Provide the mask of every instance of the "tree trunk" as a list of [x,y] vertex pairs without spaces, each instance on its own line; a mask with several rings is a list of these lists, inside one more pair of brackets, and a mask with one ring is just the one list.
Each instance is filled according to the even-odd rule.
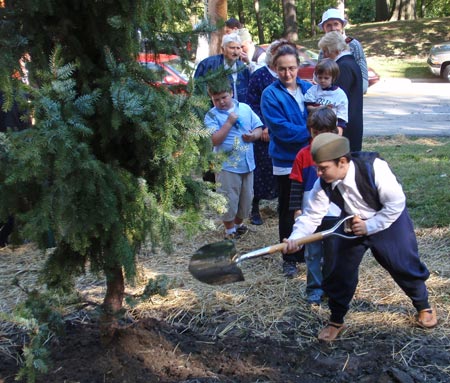
[[122,267],[119,266],[115,267],[105,268],[106,280],[107,289],[103,304],[105,311],[110,313],[115,314],[122,309],[123,304],[124,292],[125,288],[123,272]]
[[283,37],[290,41],[295,42],[298,40],[298,26],[297,22],[296,1],[294,0],[282,0],[283,7],[284,25],[284,30]]
[[311,0],[310,2],[311,16],[311,36],[315,37],[316,35],[316,2],[315,0]]
[[[212,25],[217,25],[219,20],[223,21],[227,20],[227,0],[208,0],[208,12],[209,20]],[[210,46],[209,44],[210,51],[210,55],[220,54],[221,50],[221,39],[223,34],[223,30],[218,30],[211,33]]]
[[260,7],[259,0],[254,0],[255,17],[257,25],[258,32],[259,44],[263,44],[265,43],[264,32],[261,18],[260,11]]
[[117,328],[117,313],[122,309],[125,287],[123,272],[122,267],[119,266],[115,267],[105,267],[104,271],[106,276],[106,284],[107,288],[103,304],[103,311],[100,322],[100,329],[101,339],[104,344],[109,344],[112,340]]
[[245,26],[245,21],[246,23],[245,16],[245,15],[243,7],[242,0],[237,0],[238,15],[238,19],[241,23],[241,24]]
[[395,0],[393,5],[393,9],[390,21],[405,20],[411,20],[416,19],[416,0]]
[[425,12],[425,0],[420,0],[420,6],[418,6],[418,10],[419,12],[418,17],[420,18],[424,18]]
[[375,21],[385,21],[389,20],[389,0],[376,0],[376,12]]

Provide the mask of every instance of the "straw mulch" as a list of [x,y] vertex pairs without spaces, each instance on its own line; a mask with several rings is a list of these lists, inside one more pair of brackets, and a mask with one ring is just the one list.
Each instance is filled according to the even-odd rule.
[[[246,281],[220,286],[211,286],[198,282],[188,273],[188,264],[191,256],[200,246],[223,239],[223,229],[218,221],[218,229],[187,240],[182,234],[174,235],[174,253],[169,255],[162,252],[153,253],[146,247],[138,257],[139,276],[135,285],[127,287],[127,293],[134,296],[141,294],[148,279],[160,275],[166,275],[173,279],[174,285],[167,296],[155,296],[128,310],[128,314],[132,320],[151,317],[161,319],[180,329],[187,329],[216,338],[231,336],[269,337],[276,340],[294,339],[297,349],[303,349],[318,342],[316,338],[318,331],[329,318],[326,302],[320,306],[309,306],[305,300],[305,289],[306,275],[304,265],[299,266],[300,272],[297,278],[288,281],[281,275],[281,255],[269,256],[246,261],[241,265]],[[432,273],[427,283],[431,301],[438,311],[440,325],[432,331],[424,331],[414,326],[415,311],[408,299],[388,275],[376,262],[370,254],[366,255],[361,268],[359,285],[346,320],[348,327],[341,339],[356,341],[369,347],[387,340],[393,342],[392,359],[406,365],[413,363],[425,340],[427,347],[443,357],[425,368],[436,368],[450,376],[448,364],[450,352],[450,301],[448,297],[450,289],[450,228],[418,229],[417,234],[422,258]],[[0,252],[0,310],[7,312],[24,298],[24,293],[16,286],[10,285],[14,277],[29,288],[35,285],[45,255],[28,244],[15,250],[5,249]],[[263,206],[264,226],[250,226],[251,232],[237,243],[237,249],[240,253],[278,243],[278,230],[274,201]],[[105,291],[104,280],[98,276],[88,274],[78,279],[77,288],[86,301],[101,304]],[[0,352],[7,353],[12,349],[10,332],[18,330],[6,322],[0,322]],[[82,321],[88,310],[77,314],[72,307],[66,312]]]

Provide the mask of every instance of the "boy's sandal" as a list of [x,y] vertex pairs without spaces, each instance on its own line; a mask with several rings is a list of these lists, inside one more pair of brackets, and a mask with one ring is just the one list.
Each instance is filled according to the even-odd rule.
[[334,341],[342,331],[346,328],[345,324],[338,324],[333,322],[329,322],[320,332],[318,336],[318,339],[322,341],[329,342]]
[[429,329],[434,327],[438,324],[436,310],[433,308],[429,308],[419,311],[417,318],[417,325],[422,328]]

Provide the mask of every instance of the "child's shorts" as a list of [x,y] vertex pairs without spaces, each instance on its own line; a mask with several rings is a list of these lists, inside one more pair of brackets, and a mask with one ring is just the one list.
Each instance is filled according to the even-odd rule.
[[252,204],[253,196],[253,172],[243,173],[233,173],[222,169],[216,176],[217,191],[226,197],[227,201],[227,212],[222,216],[222,220],[226,222],[233,221],[237,217],[244,219],[249,216]]

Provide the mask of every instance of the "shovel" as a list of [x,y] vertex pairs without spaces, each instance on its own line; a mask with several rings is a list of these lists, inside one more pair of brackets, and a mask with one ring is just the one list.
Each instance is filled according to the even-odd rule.
[[[287,243],[281,243],[256,250],[240,255],[236,254],[236,250],[234,242],[230,240],[225,240],[203,246],[195,252],[190,261],[189,268],[190,273],[198,280],[204,283],[212,285],[219,285],[236,282],[244,281],[244,277],[242,271],[238,266],[242,261],[282,251],[286,248]],[[356,236],[345,235],[335,232],[343,223],[355,217],[351,215],[340,220],[331,228],[296,240],[299,246],[321,240],[330,236],[338,236],[347,239],[359,238]]]

